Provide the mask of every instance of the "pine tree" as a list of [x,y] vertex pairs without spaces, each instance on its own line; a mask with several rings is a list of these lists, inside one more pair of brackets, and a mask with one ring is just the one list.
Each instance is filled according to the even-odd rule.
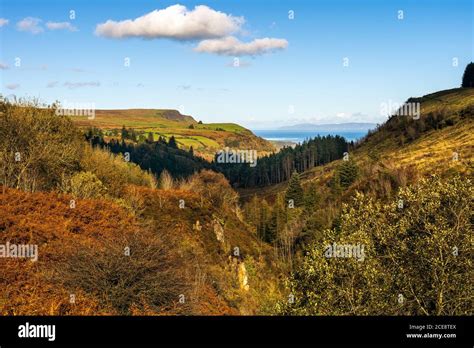
[[300,175],[295,171],[294,171],[290,179],[286,193],[285,198],[287,203],[291,200],[293,200],[294,206],[297,207],[302,205],[303,203],[303,199],[304,193],[302,187],[301,188]]
[[472,62],[467,65],[463,75],[462,83],[462,87],[465,88],[474,88],[474,63]]
[[176,140],[174,136],[171,136],[169,140],[168,145],[173,148],[178,148]]
[[127,139],[129,134],[127,128],[126,130],[125,126],[123,126],[121,132],[121,136],[122,140],[123,140]]
[[336,176],[337,175],[338,175],[340,182],[340,186],[345,189],[349,187],[357,178],[358,177],[359,169],[357,165],[353,160],[348,160],[350,161],[343,161],[343,163],[338,167]]
[[329,185],[330,186],[333,193],[337,195],[341,193],[343,190],[341,186],[341,183],[339,173],[336,171],[334,175],[331,179]]
[[277,240],[281,234],[284,229],[287,222],[287,216],[283,194],[279,194],[276,198],[275,202],[271,209],[271,212],[267,226],[267,232],[265,241],[271,243]]
[[304,206],[306,211],[310,212],[314,211],[319,201],[319,196],[317,190],[317,186],[315,183],[311,183],[308,188],[304,195]]
[[270,226],[269,219],[270,221],[270,208],[267,202],[263,199],[259,207],[258,223],[257,228],[257,234],[263,241],[267,241],[271,240],[271,233],[269,232]]
[[136,131],[132,128],[130,131],[129,138],[130,136],[130,138],[133,142],[137,142],[137,135]]

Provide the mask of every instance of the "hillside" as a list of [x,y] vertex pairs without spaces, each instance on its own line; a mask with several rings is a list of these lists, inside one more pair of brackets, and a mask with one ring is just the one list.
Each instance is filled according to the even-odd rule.
[[[422,175],[430,175],[436,173],[460,172],[472,175],[474,151],[474,88],[458,88],[438,92],[418,98],[410,98],[408,102],[420,102],[421,117],[418,121],[405,116],[394,116],[359,142],[358,146],[350,152],[349,156],[364,170],[360,180],[368,180],[379,163],[379,169],[384,166],[388,166],[392,170],[403,168],[413,167]],[[338,160],[322,166],[315,167],[301,174],[302,182],[306,185],[312,182],[326,185],[342,161]],[[238,190],[243,199],[250,198],[255,194],[271,199],[277,194],[286,191],[286,182],[268,187]]]
[[[472,174],[474,89],[453,89],[409,100],[421,103],[421,118],[394,116],[349,150],[348,160],[339,160],[348,144],[340,137],[318,137],[302,145],[259,160],[256,171],[248,166],[233,166],[231,171],[221,173],[192,165],[192,154],[163,141],[142,143],[116,142],[96,146],[92,138],[85,141],[84,135],[68,116],[57,116],[54,108],[39,108],[34,104],[0,102],[0,163],[2,182],[0,189],[0,230],[7,244],[37,246],[37,261],[5,254],[6,245],[0,245],[0,285],[4,291],[0,299],[0,315],[212,315],[265,314],[305,315],[451,315],[472,314],[472,285],[462,281],[472,278],[472,247],[469,239],[472,233]],[[240,181],[267,175],[281,183],[236,191],[222,173],[231,174]],[[359,259],[327,257],[323,248],[335,244],[366,247],[367,255],[358,253]],[[167,172],[140,166],[133,161],[173,167],[179,172],[189,169],[186,176],[174,178]],[[148,116],[166,124],[183,123],[160,116]],[[246,131],[235,125],[225,125],[233,135]],[[207,129],[213,125],[197,125],[199,131],[224,132]],[[287,170],[281,174],[278,170],[283,164]],[[122,153],[132,154],[128,161]]]
[[408,101],[420,103],[421,117],[394,116],[349,150],[345,158],[293,174],[289,181],[275,185],[238,190],[242,199],[244,214],[262,239],[275,246],[287,263],[292,266],[287,279],[286,294],[294,298],[293,302],[280,302],[277,306],[277,314],[289,315],[472,315],[474,301],[472,283],[464,280],[473,278],[472,250],[473,192],[472,186],[474,139],[474,88],[446,90]]
[[[38,245],[38,262],[21,259],[2,260],[0,281],[3,291],[0,301],[0,314],[5,315],[113,315],[125,314],[160,315],[182,314],[207,315],[251,314],[266,313],[265,302],[279,295],[274,283],[276,273],[271,248],[259,241],[235,215],[213,207],[210,201],[203,201],[197,193],[175,190],[154,190],[141,187],[129,187],[124,197],[134,204],[134,210],[127,209],[124,205],[101,199],[76,199],[74,209],[70,205],[72,196],[41,192],[29,193],[8,189],[0,195],[0,231],[10,243],[25,243]],[[177,209],[180,198],[186,201],[185,208]],[[70,302],[71,293],[75,299],[75,303]],[[238,247],[238,256],[233,255]]]
[[[58,116],[53,108],[40,108],[34,103],[17,104],[2,100],[0,104],[0,165],[2,181],[0,188],[0,232],[3,236],[0,248],[0,315],[210,315],[269,314],[275,302],[281,298],[280,266],[271,246],[260,240],[243,218],[237,202],[237,195],[222,175],[205,169],[178,181],[163,174],[158,181],[153,174],[126,160],[122,154],[115,155],[106,149],[92,146],[67,116]],[[35,253],[10,253],[10,250],[26,250],[37,248]]]
[[94,120],[83,116],[75,116],[71,117],[76,125],[83,128],[94,127],[102,129],[110,136],[114,136],[115,132],[111,130],[120,131],[121,127],[131,128],[146,135],[152,132],[156,141],[161,135],[167,139],[174,135],[179,146],[184,149],[188,149],[192,146],[195,153],[200,155],[209,160],[213,158],[215,152],[226,147],[257,150],[260,155],[272,152],[276,149],[271,143],[255,135],[248,129],[233,123],[218,123],[202,124],[197,122],[193,117],[180,114],[178,110],[140,109],[129,109],[125,110],[96,110]]

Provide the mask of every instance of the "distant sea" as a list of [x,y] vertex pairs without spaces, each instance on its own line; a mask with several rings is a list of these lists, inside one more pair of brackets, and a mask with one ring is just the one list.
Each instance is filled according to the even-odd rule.
[[329,135],[338,135],[344,137],[348,141],[354,141],[361,138],[367,134],[367,132],[351,132],[337,131],[333,132],[329,131],[310,131],[288,130],[252,130],[254,134],[263,138],[270,141],[280,141],[300,143],[309,138],[315,138],[318,134],[322,136]]

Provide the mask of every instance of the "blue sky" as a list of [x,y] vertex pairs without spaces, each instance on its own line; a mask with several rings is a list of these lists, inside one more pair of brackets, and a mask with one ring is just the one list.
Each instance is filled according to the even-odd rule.
[[[283,125],[299,123],[381,122],[387,117],[380,112],[382,103],[401,103],[410,97],[459,86],[464,66],[473,59],[473,10],[471,0],[350,1],[336,0],[251,1],[247,0],[191,1],[105,1],[2,0],[0,10],[0,55],[1,93],[5,96],[36,97],[45,102],[94,103],[97,109],[116,108],[176,108],[205,122],[235,122],[254,129],[274,128]],[[198,4],[208,6],[207,13],[219,12],[226,17],[198,34],[199,38],[176,37],[161,33],[167,30],[166,24],[159,23],[164,17],[155,17],[151,24],[129,27],[118,22],[143,16],[155,10],[165,10],[176,4],[185,5],[188,16]],[[242,51],[235,51],[235,45],[224,52],[198,48],[205,40],[221,43],[231,37],[242,44]],[[96,33],[97,26],[109,20],[116,21],[112,28]],[[216,33],[225,23],[238,28],[222,33]],[[256,42],[265,38],[271,40],[260,47]],[[240,67],[234,67],[234,58],[239,58]],[[184,37],[193,30],[185,27]],[[289,19],[289,11],[294,11],[294,19]],[[155,33],[146,36],[153,25]],[[70,18],[70,10],[75,11],[75,18]],[[131,65],[123,66],[127,57]]]

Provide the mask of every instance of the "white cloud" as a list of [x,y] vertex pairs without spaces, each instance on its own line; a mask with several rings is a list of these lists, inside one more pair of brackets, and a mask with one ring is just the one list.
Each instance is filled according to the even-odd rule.
[[100,82],[90,81],[92,82],[69,82],[69,81],[64,83],[64,86],[70,89],[73,89],[83,87],[98,87],[100,86]]
[[49,88],[54,88],[58,85],[58,81],[52,81],[48,83],[46,87]]
[[9,22],[9,20],[2,18],[0,18],[0,27],[2,27],[8,24]]
[[0,70],[5,70],[9,69],[9,67],[6,63],[0,62]]
[[98,24],[95,31],[96,35],[111,38],[116,38],[139,37],[148,39],[165,38],[179,40],[197,40],[223,37],[239,31],[246,20],[242,17],[237,17],[218,11],[216,11],[204,5],[196,6],[193,10],[189,10],[184,6],[177,4],[160,10],[156,10],[147,14],[132,20],[117,21],[109,20],[102,24]]
[[68,22],[50,22],[50,21],[46,23],[46,27],[50,30],[62,30],[77,31],[78,29]]
[[16,89],[20,87],[20,84],[14,83],[10,84],[7,84],[5,87],[8,89],[12,90]]
[[41,19],[32,17],[27,17],[17,23],[17,28],[20,32],[21,31],[29,32],[33,34],[37,34],[42,32],[45,30],[39,25],[42,21]]
[[241,41],[234,37],[231,36],[219,39],[213,39],[201,41],[195,49],[195,51],[200,52],[212,53],[222,55],[234,56],[253,55],[258,55],[284,49],[288,47],[288,41],[284,39],[267,38],[257,39],[246,43]]

